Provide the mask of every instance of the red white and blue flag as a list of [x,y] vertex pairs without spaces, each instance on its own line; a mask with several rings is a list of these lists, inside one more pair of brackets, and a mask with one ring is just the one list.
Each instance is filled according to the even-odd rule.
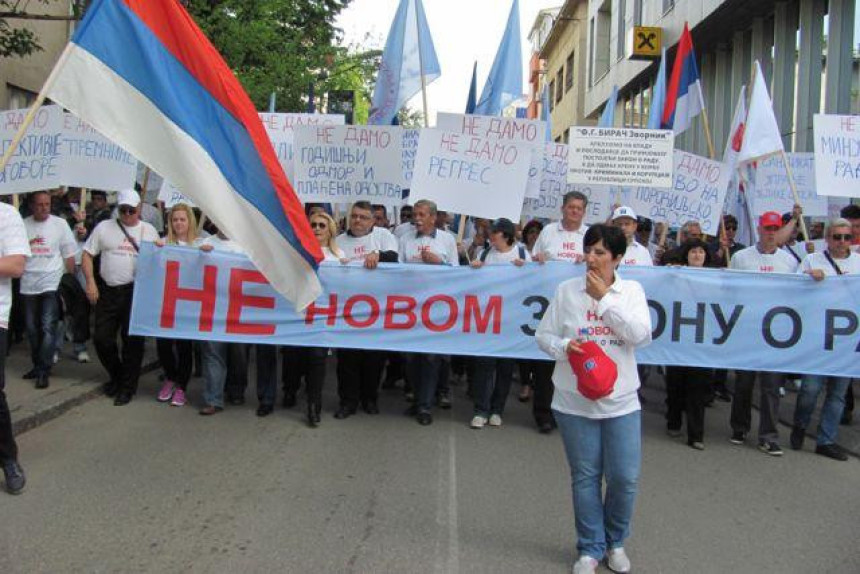
[[177,0],[95,0],[44,87],[46,94],[169,180],[203,210],[227,236],[239,243],[274,287],[301,310],[323,291],[315,271],[323,255],[292,187],[282,169],[255,108],[229,67]]
[[705,107],[704,99],[691,36],[686,22],[678,46],[666,96],[666,100],[661,123],[663,129],[672,129],[676,135],[684,132],[691,125],[692,119],[701,113]]

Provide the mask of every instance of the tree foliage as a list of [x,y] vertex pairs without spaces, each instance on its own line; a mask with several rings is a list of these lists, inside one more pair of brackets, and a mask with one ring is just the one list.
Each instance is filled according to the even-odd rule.
[[355,93],[354,124],[366,124],[369,114],[373,87],[381,56],[381,50],[367,50],[360,46],[354,45],[347,48],[341,47],[336,47],[329,71],[324,76],[321,84],[323,91],[342,90],[347,90]]
[[[63,15],[46,14],[43,9],[38,9],[39,6],[45,6],[58,3],[69,7],[69,0],[37,0],[33,1],[11,0],[0,0],[0,57],[24,57],[43,50],[35,33],[23,25],[28,21],[58,21],[79,19],[91,0],[72,0],[70,13]],[[37,8],[34,12],[31,8]]]

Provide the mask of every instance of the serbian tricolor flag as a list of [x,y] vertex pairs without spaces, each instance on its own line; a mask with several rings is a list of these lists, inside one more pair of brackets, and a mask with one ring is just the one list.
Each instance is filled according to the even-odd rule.
[[691,124],[693,118],[700,114],[705,107],[704,99],[691,36],[686,22],[678,46],[667,92],[661,123],[663,129],[672,129],[676,135],[684,132]]
[[315,270],[323,255],[306,219],[304,211],[284,173],[251,100],[223,59],[177,0],[95,0],[45,85],[43,92],[170,181],[200,207],[229,238],[239,243],[276,290],[302,310],[322,292]]

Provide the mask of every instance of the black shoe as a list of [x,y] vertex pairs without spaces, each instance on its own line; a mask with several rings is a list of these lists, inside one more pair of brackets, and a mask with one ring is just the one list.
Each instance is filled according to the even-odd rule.
[[548,421],[538,423],[538,431],[542,434],[549,434],[554,430],[554,425]]
[[260,417],[264,417],[269,415],[273,413],[274,407],[271,405],[260,405],[256,411],[256,416]]
[[232,405],[233,406],[240,406],[245,404],[245,398],[243,397],[231,397],[227,399],[228,404]]
[[119,392],[114,400],[114,406],[123,406],[128,404],[132,399],[132,394],[127,392]]
[[779,444],[775,442],[764,441],[760,442],[758,448],[763,452],[768,455],[777,457],[783,455],[783,451],[779,445]]
[[853,415],[853,411],[848,411],[844,411],[840,421],[840,425],[847,426],[852,424]]
[[416,420],[420,425],[425,426],[432,424],[433,420],[432,414],[428,412],[419,412],[416,416]]
[[731,436],[729,440],[732,444],[738,445],[742,445],[745,441],[746,433],[739,431],[734,431]]
[[320,405],[312,403],[308,403],[307,408],[307,413],[308,425],[313,428],[317,427],[321,422],[320,417],[320,413],[321,409]]
[[289,393],[285,393],[282,404],[284,408],[291,408],[296,406],[297,402],[297,398],[295,394]]
[[815,453],[838,461],[847,461],[848,457],[836,444],[827,444],[825,445],[820,445],[816,446]]
[[49,387],[49,379],[46,373],[38,376],[36,380],[35,387],[37,389],[45,389]]
[[451,397],[450,392],[443,392],[438,394],[437,400],[438,406],[442,409],[452,409],[452,401]]
[[379,409],[377,403],[374,401],[371,402],[369,401],[363,404],[363,408],[364,412],[368,414],[373,415],[379,414]]
[[801,450],[802,448],[805,437],[805,429],[797,426],[793,426],[790,436],[790,445],[793,450]]
[[5,484],[7,492],[14,495],[20,494],[24,489],[26,482],[26,478],[23,470],[18,462],[14,460],[10,460],[3,464],[3,470],[5,478]]
[[118,389],[116,385],[112,382],[107,382],[102,385],[102,391],[106,396],[111,398],[117,396]]
[[339,419],[345,419],[355,414],[357,409],[348,407],[341,406],[334,415],[334,418]]
[[34,368],[25,373],[22,377],[25,380],[30,380],[37,379],[39,375],[35,368]]

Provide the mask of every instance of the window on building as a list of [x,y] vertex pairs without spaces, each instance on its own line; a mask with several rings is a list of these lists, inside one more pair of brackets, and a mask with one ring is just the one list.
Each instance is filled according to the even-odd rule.
[[573,50],[568,57],[566,63],[565,91],[566,92],[570,91],[573,85],[574,79],[574,59],[575,53]]
[[593,55],[592,62],[592,84],[596,82],[609,71],[610,54],[611,18],[611,0],[604,0],[592,23],[592,34],[591,43]]
[[626,17],[626,0],[618,0],[618,8],[616,24],[616,31],[617,35],[616,42],[616,58],[620,60],[625,56],[625,45],[627,24]]
[[558,70],[556,80],[556,84],[558,88],[555,95],[555,99],[556,103],[560,102],[564,94],[564,88],[563,90],[564,82],[564,66]]
[[7,109],[11,110],[29,108],[35,100],[38,94],[11,84],[7,84],[8,104]]
[[550,113],[554,109],[554,105],[555,99],[554,100],[555,86],[555,82],[554,80],[550,82],[549,87],[548,97],[549,103],[549,107]]

